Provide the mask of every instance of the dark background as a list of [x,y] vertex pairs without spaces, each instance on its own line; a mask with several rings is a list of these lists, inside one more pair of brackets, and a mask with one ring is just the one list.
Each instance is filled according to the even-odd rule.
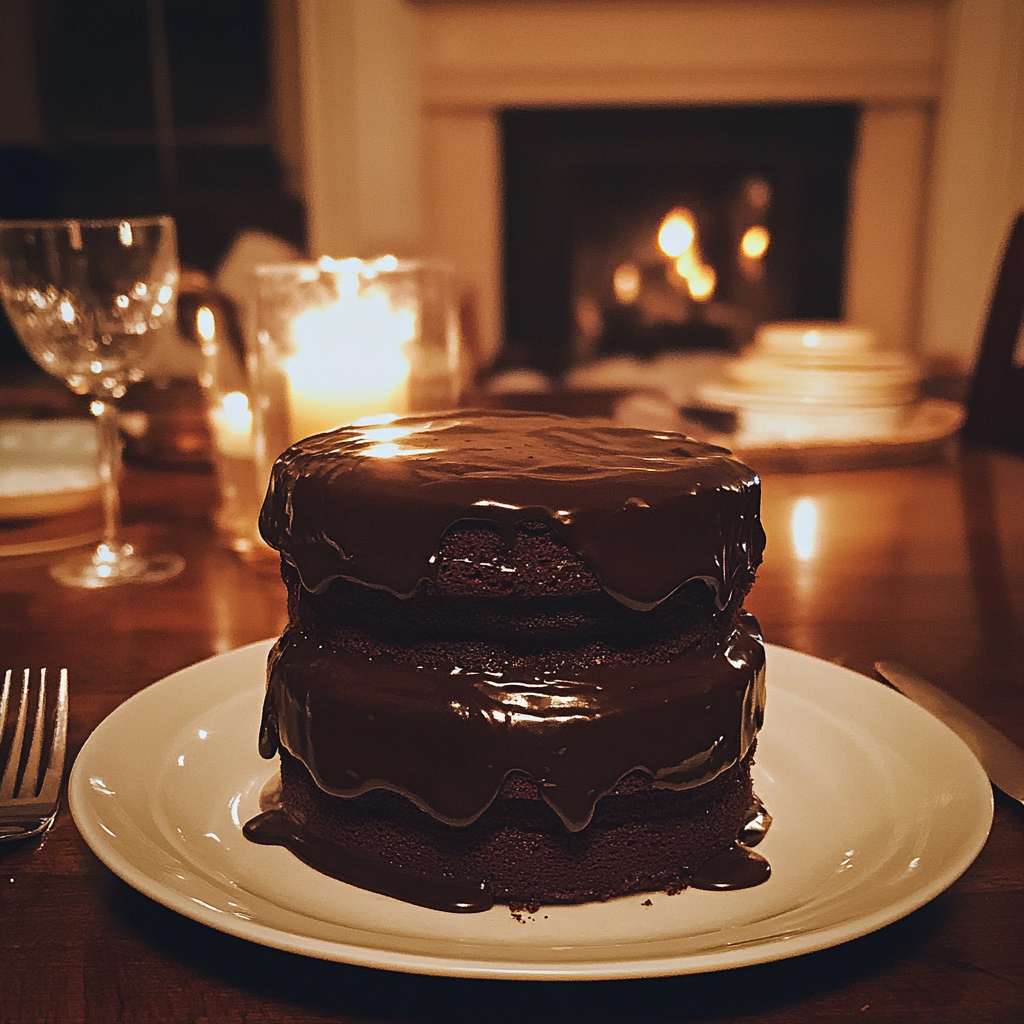
[[[274,148],[270,121],[268,17],[261,0],[31,0],[32,39],[43,130],[42,141],[32,146],[0,146],[0,219],[121,217],[169,213],[176,221],[182,266],[212,273],[241,228],[263,228],[305,249],[302,201],[288,193]],[[32,366],[5,318],[0,313],[0,373]]]

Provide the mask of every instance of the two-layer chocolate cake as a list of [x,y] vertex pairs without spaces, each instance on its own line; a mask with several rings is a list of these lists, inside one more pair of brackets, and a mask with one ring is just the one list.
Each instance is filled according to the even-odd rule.
[[759,479],[722,450],[673,434],[529,413],[473,411],[401,418],[385,424],[347,426],[300,441],[277,459],[260,520],[261,534],[281,555],[290,624],[271,652],[260,749],[265,757],[281,756],[281,791],[275,803],[245,826],[249,839],[284,845],[317,869],[369,889],[442,910],[482,910],[496,902],[518,907],[601,900],[629,893],[744,886],[768,877],[767,863],[736,843],[757,833],[750,767],[764,706],[764,653],[758,624],[741,606],[763,554]]

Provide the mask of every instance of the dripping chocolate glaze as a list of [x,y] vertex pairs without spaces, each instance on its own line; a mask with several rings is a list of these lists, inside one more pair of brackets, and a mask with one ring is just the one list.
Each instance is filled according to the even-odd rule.
[[425,875],[399,869],[377,856],[359,851],[341,848],[314,835],[282,809],[269,809],[244,824],[243,833],[247,839],[258,844],[283,846],[299,859],[321,873],[361,888],[430,909],[459,913],[471,913],[489,910],[493,903],[485,884]]
[[[482,880],[437,877],[400,869],[379,857],[359,851],[343,849],[314,835],[285,811],[275,798],[261,800],[262,812],[244,825],[243,832],[247,839],[258,844],[283,846],[301,860],[322,873],[353,885],[434,910],[461,913],[475,913],[489,910],[494,903],[486,882]],[[767,860],[748,848],[763,837],[770,823],[770,818],[759,804],[752,812],[754,842],[738,842],[699,865],[690,878],[690,887],[718,891],[748,888],[763,883],[771,874]],[[743,840],[751,829],[750,825],[740,834]]]
[[[677,434],[619,428],[600,422],[530,414],[468,412],[404,418],[389,424],[345,427],[301,441],[278,458],[260,517],[261,534],[297,569],[306,589],[319,593],[338,576],[408,597],[422,580],[435,578],[442,537],[456,524],[474,520],[495,526],[510,549],[520,524],[544,520],[595,575],[610,596],[634,610],[651,610],[689,580],[701,578],[714,588],[720,608],[751,582],[764,548],[758,476],[720,450]],[[408,666],[320,647],[292,627],[271,652],[260,749],[269,758],[281,744],[303,761],[323,790],[349,798],[379,786],[401,793],[439,820],[458,826],[475,820],[492,801],[509,769],[526,770],[570,831],[586,827],[598,799],[634,768],[646,768],[659,786],[682,789],[707,782],[746,754],[761,724],[764,704],[764,651],[754,617],[741,615],[731,636],[720,645],[696,648],[665,665],[595,666],[571,678],[525,675],[519,670],[472,674],[455,665]],[[484,909],[490,898],[471,881],[452,893],[415,878],[391,879],[386,865],[335,863],[291,821],[280,815],[255,818],[245,831],[254,841],[282,843],[319,869],[370,888],[443,909]],[[744,858],[730,854],[713,874],[736,875],[730,867]]]
[[318,593],[338,575],[408,597],[422,579],[434,579],[441,538],[456,522],[484,521],[498,528],[509,548],[520,523],[545,520],[600,581],[612,598],[640,611],[654,607],[690,579],[702,578],[715,588],[721,608],[727,603],[734,586],[748,584],[761,561],[764,545],[758,476],[720,449],[677,434],[619,427],[600,421],[528,413],[471,411],[406,417],[387,424],[343,427],[299,441],[277,459],[259,520],[263,538],[297,568],[305,587]]
[[480,816],[493,800],[509,770],[526,770],[539,785],[541,795],[572,832],[589,824],[596,802],[633,768],[647,769],[658,788],[686,789],[708,782],[747,754],[763,721],[765,655],[756,619],[744,612],[732,633],[721,646],[697,647],[666,664],[592,666],[577,675],[534,676],[512,668],[502,672],[467,672],[454,665],[419,666],[323,648],[296,630],[288,630],[271,651],[259,751],[272,758],[280,744],[306,765],[320,789],[337,796],[354,797],[377,787],[401,793],[430,815],[451,825],[466,825]]

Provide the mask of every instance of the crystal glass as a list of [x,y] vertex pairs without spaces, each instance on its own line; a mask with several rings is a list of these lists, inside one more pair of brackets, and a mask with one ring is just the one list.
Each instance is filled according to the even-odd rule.
[[178,268],[174,222],[169,216],[107,221],[42,221],[0,222],[0,295],[11,323],[27,351],[44,370],[65,381],[74,393],[93,396],[90,408],[98,423],[104,520],[103,539],[92,552],[80,552],[52,567],[51,574],[65,585],[94,588],[139,581],[156,582],[179,574],[185,563],[177,554],[144,555],[120,538],[119,484],[121,468],[121,447],[116,404],[130,384],[143,378],[145,361],[156,340],[157,332],[174,324]]

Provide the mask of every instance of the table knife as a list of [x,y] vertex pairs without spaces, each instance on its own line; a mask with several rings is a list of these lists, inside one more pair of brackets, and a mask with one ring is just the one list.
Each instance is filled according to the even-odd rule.
[[1024,751],[986,721],[948,694],[896,663],[888,661],[875,662],[876,672],[895,688],[941,721],[962,739],[978,759],[993,784],[1006,794],[1024,805]]

